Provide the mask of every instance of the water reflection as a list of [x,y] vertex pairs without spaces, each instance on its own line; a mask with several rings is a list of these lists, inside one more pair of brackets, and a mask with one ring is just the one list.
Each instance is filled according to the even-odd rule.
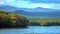
[[35,26],[27,26],[30,28],[20,29],[0,29],[0,33],[3,34],[60,34],[60,26],[52,27],[47,27]]

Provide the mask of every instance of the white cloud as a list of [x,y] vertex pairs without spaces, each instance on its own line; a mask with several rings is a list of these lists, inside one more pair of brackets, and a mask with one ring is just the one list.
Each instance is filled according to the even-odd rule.
[[60,9],[60,3],[55,3],[57,4],[52,4],[51,8],[54,9]]
[[0,1],[0,4],[4,4],[4,2],[2,1]]
[[16,1],[14,0],[4,0],[9,3]]
[[11,5],[16,7],[25,8],[32,8],[41,7],[46,8],[50,8],[49,4],[41,3],[33,3],[29,1],[21,0],[5,0],[6,4]]
[[[30,1],[20,0],[4,0],[6,3],[6,4],[17,7],[24,8],[34,8],[38,7],[47,8],[58,9],[60,9],[60,4],[52,3],[34,3]],[[3,0],[2,2],[0,2],[0,4],[4,4]]]
[[4,3],[4,1],[2,0],[0,0],[0,5],[3,5]]

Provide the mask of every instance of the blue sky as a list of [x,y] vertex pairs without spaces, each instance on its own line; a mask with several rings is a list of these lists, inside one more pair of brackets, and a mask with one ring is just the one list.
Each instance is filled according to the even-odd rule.
[[60,9],[60,0],[0,0],[0,5],[9,5],[21,8],[33,8],[40,7],[45,8],[56,9]]

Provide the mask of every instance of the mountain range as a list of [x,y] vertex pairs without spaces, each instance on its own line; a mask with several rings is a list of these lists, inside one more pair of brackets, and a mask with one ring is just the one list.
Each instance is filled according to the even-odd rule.
[[6,6],[0,6],[0,10],[9,11],[10,13],[13,12],[17,14],[20,14],[26,16],[60,16],[60,10],[51,9],[47,8],[43,8],[39,7],[35,8],[31,9],[33,8],[19,8],[8,5]]

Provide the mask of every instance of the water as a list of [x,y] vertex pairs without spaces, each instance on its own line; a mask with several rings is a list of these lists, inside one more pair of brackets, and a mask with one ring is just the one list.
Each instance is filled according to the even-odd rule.
[[21,28],[17,29],[13,28],[14,29],[0,29],[0,34],[60,34],[60,26],[56,26],[48,27],[36,26],[28,26],[28,28],[22,29]]

